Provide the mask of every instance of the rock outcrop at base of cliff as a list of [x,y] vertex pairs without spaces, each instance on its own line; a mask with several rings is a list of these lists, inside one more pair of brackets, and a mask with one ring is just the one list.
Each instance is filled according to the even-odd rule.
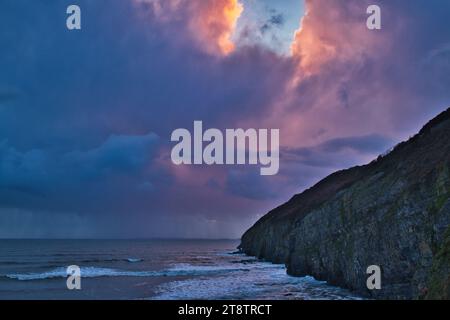
[[[332,284],[348,288],[368,297],[386,299],[450,299],[450,108],[431,121],[416,135],[406,142],[401,143],[388,154],[367,165],[336,172],[263,217],[241,237],[240,251],[277,263],[285,263],[289,274],[298,276],[309,275]],[[366,282],[368,276],[365,271],[369,265],[380,265],[382,273],[382,288],[378,290],[368,290]]]

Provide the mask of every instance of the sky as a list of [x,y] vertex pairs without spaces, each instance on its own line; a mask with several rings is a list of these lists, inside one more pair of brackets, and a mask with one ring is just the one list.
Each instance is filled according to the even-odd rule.
[[[334,171],[366,163],[416,132],[430,119],[450,105],[450,2],[445,0],[287,0],[283,1],[255,0],[0,0],[0,238],[131,238],[149,237],[206,238],[237,238],[261,216]],[[175,166],[170,159],[172,130],[192,127],[196,119],[209,128],[280,128],[280,172],[273,176],[261,176],[256,166]],[[66,27],[66,7],[74,3],[80,6],[82,13],[82,30],[69,31]],[[368,30],[366,8],[372,4],[380,5],[382,15],[382,30]]]
[[231,37],[238,47],[253,45],[262,45],[267,48],[282,55],[288,55],[290,52],[290,46],[296,30],[299,29],[301,19],[305,13],[304,0],[284,0],[280,1],[266,0],[244,0],[240,2],[244,8],[237,22],[236,28]]

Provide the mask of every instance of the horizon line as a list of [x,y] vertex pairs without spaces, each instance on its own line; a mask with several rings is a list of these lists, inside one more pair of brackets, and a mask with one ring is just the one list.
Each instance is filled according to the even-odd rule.
[[111,237],[99,238],[58,238],[34,237],[14,238],[16,237],[6,238],[0,237],[0,241],[3,240],[145,240],[168,241],[179,241],[183,240],[200,241],[240,241],[242,238],[194,238],[172,237],[168,238],[160,237],[138,237],[134,238],[130,237],[130,238],[126,237],[122,238],[119,237],[115,238]]

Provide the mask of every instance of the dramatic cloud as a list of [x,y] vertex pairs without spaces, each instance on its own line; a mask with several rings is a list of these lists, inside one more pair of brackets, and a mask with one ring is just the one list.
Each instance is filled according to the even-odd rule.
[[231,39],[233,33],[236,27],[237,21],[243,10],[243,5],[236,0],[218,0],[200,1],[178,0],[135,0],[139,3],[149,4],[152,9],[152,13],[159,21],[169,25],[178,24],[181,20],[184,25],[191,34],[193,39],[202,47],[210,53],[223,54],[225,55],[231,53],[235,47]]
[[[110,136],[101,146],[86,150],[75,150],[68,152],[60,152],[44,149],[33,149],[22,151],[8,145],[6,141],[0,142],[0,198],[0,202],[11,207],[46,210],[73,211],[77,213],[78,208],[74,211],[74,205],[81,201],[86,206],[93,196],[101,198],[110,191],[115,189],[125,195],[129,190],[130,186],[122,185],[121,181],[135,182],[136,194],[141,190],[147,193],[152,191],[149,181],[152,172],[149,166],[154,155],[159,138],[153,134],[141,136]],[[92,206],[97,211],[111,210],[109,205],[100,202],[97,206],[93,201]],[[108,201],[111,205],[118,200],[117,195]],[[115,186],[108,186],[112,183],[120,183]]]
[[[2,1],[0,14],[0,236],[141,237],[237,237],[262,214],[335,170],[367,162],[415,132],[429,119],[450,104],[450,31],[448,24],[449,5],[441,1],[363,0],[306,0],[306,13],[300,22],[302,4],[295,0],[275,4],[271,1],[253,2],[249,0],[147,0],[77,1],[82,9],[82,31],[68,31],[65,27],[66,5],[65,1],[16,1]],[[256,166],[174,166],[170,160],[170,133],[177,128],[192,129],[194,120],[202,120],[205,127],[224,128],[279,128],[281,148],[280,173],[272,177],[261,177]],[[377,3],[382,9],[382,30],[372,31],[366,28],[366,7]],[[294,33],[292,18],[298,30]]]
[[293,162],[295,164],[303,164],[314,167],[326,167],[330,168],[347,167],[354,165],[355,161],[362,162],[367,158],[373,158],[374,154],[380,153],[380,149],[387,151],[395,144],[391,139],[377,135],[369,135],[367,136],[359,136],[338,138],[326,141],[316,146],[299,148],[295,149],[286,148],[282,154],[285,161]]

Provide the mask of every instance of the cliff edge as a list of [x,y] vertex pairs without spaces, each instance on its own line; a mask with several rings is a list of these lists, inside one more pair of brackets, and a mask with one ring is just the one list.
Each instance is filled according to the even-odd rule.
[[[311,275],[317,279],[327,281],[331,284],[348,288],[364,296],[382,299],[450,299],[450,107],[425,125],[419,133],[407,141],[399,144],[388,154],[380,157],[369,164],[334,173],[264,216],[242,236],[240,250],[250,255],[286,265],[289,274],[298,276]],[[366,270],[369,265],[379,265],[382,271],[382,290],[368,290],[366,284],[367,277]]]

